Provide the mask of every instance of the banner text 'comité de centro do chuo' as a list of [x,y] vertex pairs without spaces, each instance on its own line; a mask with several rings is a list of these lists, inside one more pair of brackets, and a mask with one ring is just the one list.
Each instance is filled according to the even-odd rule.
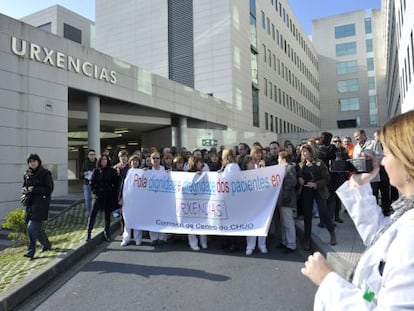
[[268,231],[285,173],[285,167],[278,165],[258,169],[228,173],[206,172],[200,173],[159,171],[136,169],[130,169],[124,182],[123,193],[123,212],[126,228],[145,230],[157,232],[185,234],[220,235],[261,236],[266,236]]

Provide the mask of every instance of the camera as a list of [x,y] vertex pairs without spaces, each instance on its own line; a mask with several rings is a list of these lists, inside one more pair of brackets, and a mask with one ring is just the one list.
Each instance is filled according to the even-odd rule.
[[358,174],[361,173],[367,173],[372,171],[373,169],[373,163],[371,158],[367,158],[363,157],[359,158],[346,160],[350,162],[353,168],[354,169],[350,170]]
[[344,172],[350,172],[348,171],[352,170],[352,165],[346,160],[331,160],[330,163],[330,171],[333,172],[341,173]]

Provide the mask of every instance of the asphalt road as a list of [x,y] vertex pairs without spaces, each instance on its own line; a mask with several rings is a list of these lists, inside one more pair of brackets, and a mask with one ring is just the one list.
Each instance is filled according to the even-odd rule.
[[113,242],[101,244],[95,251],[65,274],[52,282],[44,289],[22,305],[17,310],[128,310],[194,310],[198,311],[211,310],[241,311],[246,310],[312,310],[314,295],[317,287],[301,275],[300,270],[307,254],[302,252],[286,254],[269,243],[269,254],[262,254],[257,250],[251,257],[246,257],[243,252],[227,254],[220,248],[217,240],[211,242],[209,249],[196,252],[192,251],[184,240],[154,248],[147,243],[141,246],[131,245],[121,248],[119,234]]

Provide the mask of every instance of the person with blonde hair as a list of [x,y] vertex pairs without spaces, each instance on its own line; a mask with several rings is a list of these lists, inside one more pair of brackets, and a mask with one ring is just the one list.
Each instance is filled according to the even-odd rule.
[[379,173],[379,164],[372,153],[362,153],[362,156],[371,158],[374,164],[374,168],[370,173],[355,174],[337,190],[338,194],[354,223],[367,248],[362,255],[351,276],[350,281],[346,280],[334,271],[321,254],[317,252],[310,256],[300,271],[319,287],[314,300],[314,310],[414,310],[414,245],[413,241],[414,233],[414,137],[411,132],[414,127],[414,111],[410,111],[393,118],[385,124],[379,133],[379,138],[383,148],[383,157],[381,162],[389,176],[391,184],[400,191],[401,197],[391,205],[395,212],[390,216],[384,216],[381,209],[378,205],[370,184],[371,180]]

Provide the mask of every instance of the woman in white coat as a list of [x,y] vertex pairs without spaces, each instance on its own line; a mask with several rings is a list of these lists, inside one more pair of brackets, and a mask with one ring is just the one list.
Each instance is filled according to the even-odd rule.
[[371,173],[355,174],[337,190],[338,195],[347,209],[355,224],[358,231],[367,247],[353,273],[352,280],[348,282],[335,272],[320,253],[315,253],[310,256],[301,271],[319,287],[315,297],[314,310],[414,310],[414,158],[414,137],[412,133],[414,126],[414,110],[392,118],[380,131],[380,140],[384,149],[384,156],[382,163],[390,178],[390,183],[400,191],[401,195],[400,199],[393,203],[394,213],[388,217],[383,216],[381,209],[377,204],[369,183],[378,173],[379,165],[372,156],[375,168]]

